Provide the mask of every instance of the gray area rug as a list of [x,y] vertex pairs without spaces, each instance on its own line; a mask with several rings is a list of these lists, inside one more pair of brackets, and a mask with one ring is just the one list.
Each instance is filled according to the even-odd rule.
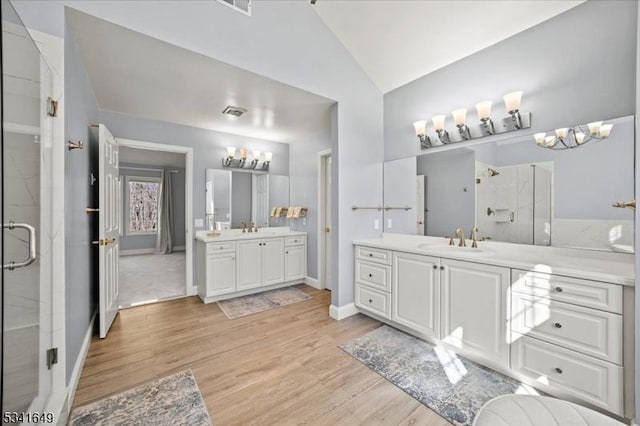
[[542,394],[530,387],[479,364],[456,355],[451,351],[424,341],[387,326],[381,326],[375,330],[340,346],[340,348],[423,404],[430,408],[455,425],[471,425],[476,413],[485,402],[497,396],[507,394]]
[[81,407],[75,408],[71,414],[69,422],[69,426],[102,425],[106,426],[119,425],[136,425],[209,426],[213,424],[191,370],[185,370],[176,374],[148,382],[124,392],[112,396]]
[[255,294],[225,300],[217,302],[221,309],[229,319],[233,319],[292,304],[304,301],[313,298],[313,297],[298,289],[293,287],[288,287],[277,289]]

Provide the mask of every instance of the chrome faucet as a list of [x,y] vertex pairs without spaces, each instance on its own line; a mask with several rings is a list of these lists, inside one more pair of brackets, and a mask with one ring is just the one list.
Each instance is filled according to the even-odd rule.
[[477,226],[474,226],[471,230],[470,234],[470,238],[472,241],[472,248],[477,248],[478,232],[479,230]]
[[246,222],[244,221],[241,222],[242,226],[242,233],[246,233],[247,231],[247,229]]
[[462,228],[457,228],[455,232],[456,236],[460,238],[458,246],[461,247],[465,247],[466,245],[464,234],[464,232]]
[[252,233],[255,226],[254,222],[250,222],[250,225],[248,231],[250,233]]

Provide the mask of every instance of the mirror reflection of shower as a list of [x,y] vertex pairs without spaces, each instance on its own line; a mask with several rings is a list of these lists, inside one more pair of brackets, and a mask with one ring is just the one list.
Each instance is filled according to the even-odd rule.
[[476,221],[481,238],[524,244],[551,245],[551,228],[553,162],[527,163],[501,167],[476,161]]

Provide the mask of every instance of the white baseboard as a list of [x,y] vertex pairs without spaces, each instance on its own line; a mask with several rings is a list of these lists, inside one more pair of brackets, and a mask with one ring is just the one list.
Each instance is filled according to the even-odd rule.
[[329,313],[330,317],[337,320],[341,320],[359,313],[353,302],[344,306],[338,307],[334,305],[330,305]]
[[143,255],[146,254],[154,254],[155,252],[155,248],[147,248],[145,249],[140,249],[124,250],[119,252],[119,255],[122,256]]
[[74,366],[67,390],[67,415],[69,415],[73,402],[82,371],[89,349],[93,333],[93,329],[97,314],[97,311],[92,317],[83,341],[80,352]]
[[320,283],[319,280],[308,276],[306,276],[304,280],[306,284],[317,289],[323,289],[323,288]]

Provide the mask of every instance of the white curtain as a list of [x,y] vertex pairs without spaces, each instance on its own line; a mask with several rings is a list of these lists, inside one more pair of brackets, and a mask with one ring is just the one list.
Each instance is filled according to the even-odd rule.
[[160,190],[159,210],[159,221],[156,246],[156,252],[159,254],[168,254],[173,251],[174,243],[173,207],[172,192],[172,173],[166,169],[163,173],[163,179]]

